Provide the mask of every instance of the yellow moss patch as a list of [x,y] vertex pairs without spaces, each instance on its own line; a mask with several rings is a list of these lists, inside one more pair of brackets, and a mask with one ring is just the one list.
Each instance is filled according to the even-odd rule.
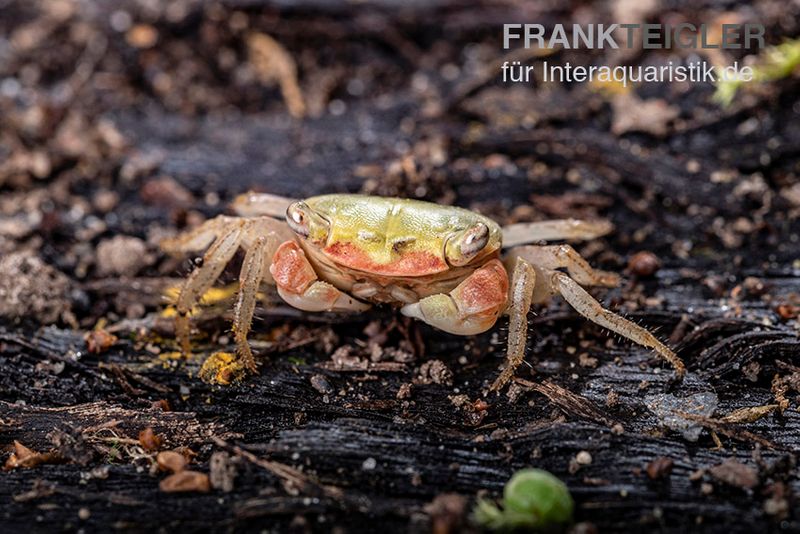
[[[223,287],[217,287],[209,289],[201,298],[199,304],[205,306],[211,305],[230,300],[234,297],[238,289],[238,283],[233,283]],[[173,318],[177,316],[177,311],[174,305],[181,291],[181,286],[174,286],[165,291],[164,296],[171,305],[167,307],[161,312],[161,316],[167,318]],[[190,312],[189,316],[195,315],[198,310],[198,306],[194,306]]]
[[199,374],[199,378],[205,382],[211,384],[228,385],[232,382],[242,379],[245,374],[245,368],[238,360],[235,354],[226,352],[215,352],[206,359],[201,368]]

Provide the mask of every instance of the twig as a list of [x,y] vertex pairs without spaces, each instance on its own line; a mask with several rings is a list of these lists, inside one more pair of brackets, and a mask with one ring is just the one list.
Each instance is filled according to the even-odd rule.
[[329,371],[340,372],[404,372],[408,369],[405,364],[397,362],[367,362],[350,365],[346,365],[338,364],[334,362],[326,361],[315,365],[315,367]]
[[231,444],[221,438],[215,436],[211,439],[216,445],[243,458],[253,464],[263,468],[273,474],[284,482],[284,487],[290,492],[307,490],[312,488],[331,498],[339,500],[343,499],[343,493],[341,489],[333,486],[324,485],[312,480],[309,476],[294,468],[276,461],[263,459],[248,451],[236,445]]
[[785,447],[746,430],[729,428],[726,424],[718,420],[704,416],[681,411],[673,412],[683,418],[694,421],[715,432],[740,441],[756,443],[771,449],[782,450],[790,450]]
[[614,426],[617,422],[607,416],[585,398],[575,394],[570,391],[551,382],[545,382],[541,384],[516,377],[515,382],[524,387],[535,391],[542,394],[568,414],[572,414],[584,419],[609,426]]

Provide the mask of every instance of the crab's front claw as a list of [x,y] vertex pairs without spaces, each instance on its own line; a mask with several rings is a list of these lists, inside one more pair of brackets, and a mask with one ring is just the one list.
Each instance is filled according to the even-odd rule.
[[316,273],[308,261],[302,248],[292,240],[282,244],[277,250],[274,256],[270,271],[276,283],[278,292],[282,299],[292,306],[298,309],[311,312],[332,311],[364,311],[370,308],[369,304],[362,302],[343,292],[327,282],[319,281]]
[[401,311],[404,315],[418,319],[439,329],[457,335],[474,335],[485,331],[492,327],[500,313],[505,309],[509,285],[506,271],[498,260],[492,260],[472,274],[448,294],[437,294],[426,297],[418,302],[401,307]]

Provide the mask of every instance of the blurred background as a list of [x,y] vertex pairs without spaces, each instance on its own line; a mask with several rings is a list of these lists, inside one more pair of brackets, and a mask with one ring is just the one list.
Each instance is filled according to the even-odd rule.
[[[798,105],[792,71],[800,51],[787,49],[783,79],[738,91],[726,107],[713,100],[715,87],[704,83],[645,84],[632,89],[615,84],[499,84],[498,67],[504,61],[618,65],[657,65],[702,59],[721,66],[743,58],[748,51],[658,50],[501,50],[503,22],[570,23],[625,23],[764,24],[768,42],[774,46],[797,35],[797,2],[716,3],[646,2],[557,3],[541,2],[416,3],[370,2],[94,2],[90,1],[3,2],[0,94],[3,119],[0,176],[5,251],[35,231],[60,232],[85,248],[105,236],[123,234],[143,238],[169,224],[196,224],[198,218],[220,211],[233,195],[250,188],[298,197],[333,191],[359,191],[465,204],[507,221],[571,214],[590,216],[622,202],[637,240],[683,258],[769,240],[774,259],[791,261],[785,215],[797,206]],[[50,257],[80,277],[98,267],[92,257],[62,249]],[[752,55],[743,62],[760,64]]]

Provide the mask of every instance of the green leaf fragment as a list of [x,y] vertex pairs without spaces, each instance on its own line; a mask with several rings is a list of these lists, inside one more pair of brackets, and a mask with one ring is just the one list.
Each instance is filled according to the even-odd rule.
[[727,79],[720,77],[713,98],[719,104],[726,107],[731,104],[738,91],[745,83],[767,83],[789,77],[800,65],[800,39],[793,39],[779,45],[767,48],[759,54],[756,63],[753,67],[753,77],[750,82],[739,78],[731,78]]

